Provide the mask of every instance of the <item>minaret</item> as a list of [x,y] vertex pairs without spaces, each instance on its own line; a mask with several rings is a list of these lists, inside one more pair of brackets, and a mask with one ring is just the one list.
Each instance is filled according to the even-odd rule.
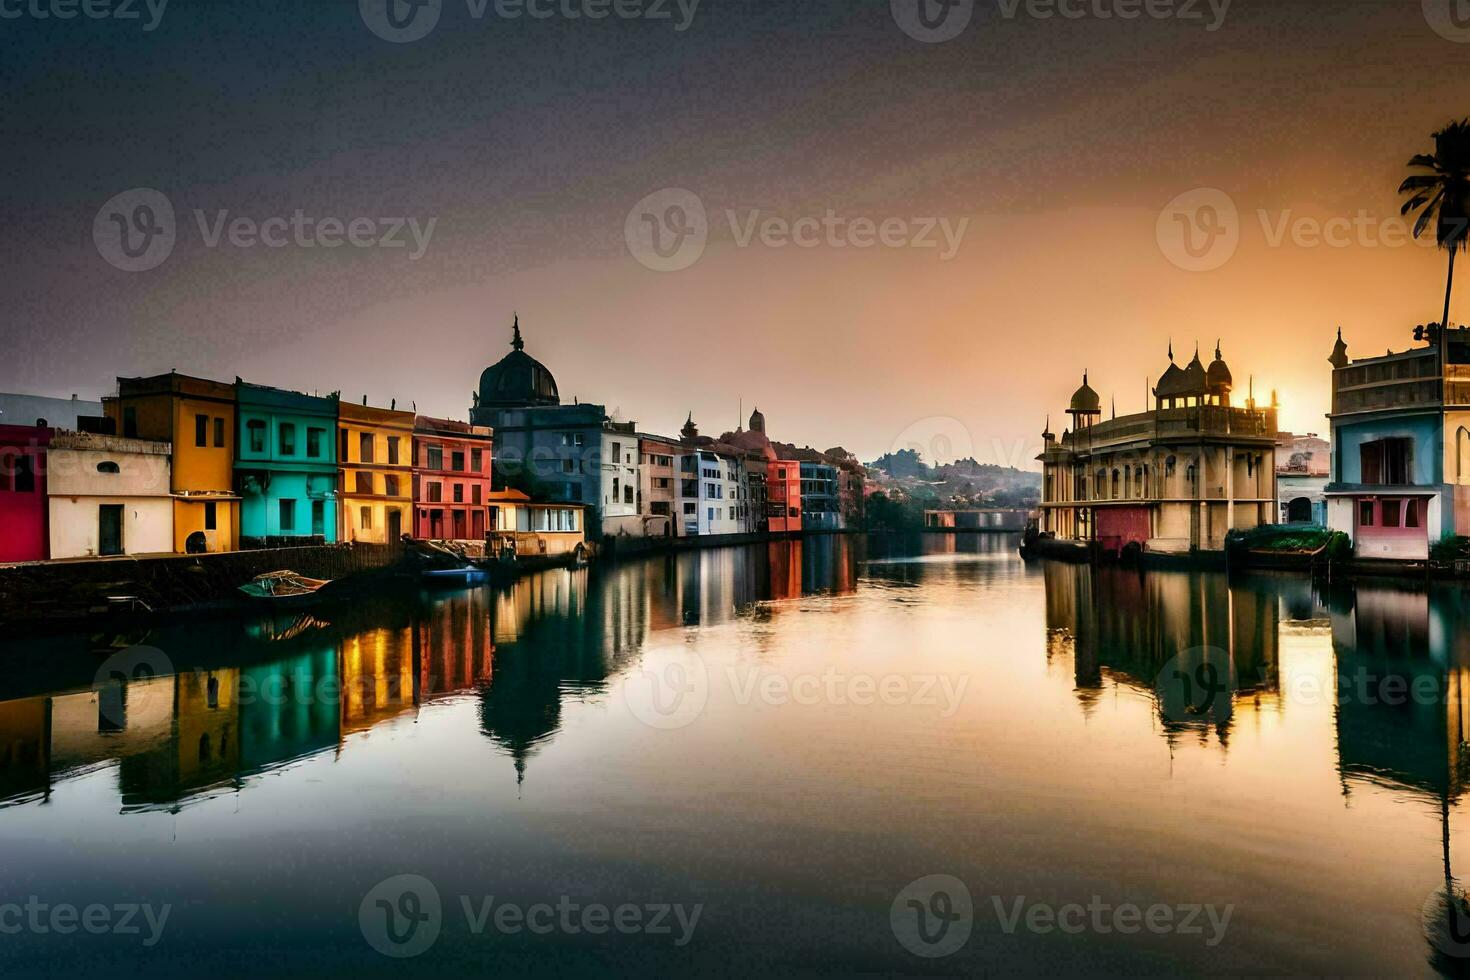
[[691,411],[684,425],[681,429],[680,434],[683,441],[687,443],[693,443],[698,437],[699,433],[697,428],[692,419],[692,411]]
[[1332,352],[1328,360],[1335,369],[1340,369],[1346,366],[1350,362],[1347,352],[1347,347],[1342,338],[1340,325],[1337,331],[1337,338]]
[[525,345],[519,327],[518,313],[515,315],[513,327],[513,338],[511,345],[515,351],[519,351],[523,350]]

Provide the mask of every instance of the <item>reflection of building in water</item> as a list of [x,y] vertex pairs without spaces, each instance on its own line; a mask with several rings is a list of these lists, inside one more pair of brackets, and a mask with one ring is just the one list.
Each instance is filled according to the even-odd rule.
[[428,613],[414,626],[415,656],[418,662],[420,695],[424,698],[470,688],[489,678],[494,650],[491,622],[491,601],[486,590],[474,589],[433,596],[430,600]]
[[48,792],[50,783],[47,732],[49,709],[49,698],[28,698],[0,703],[0,800],[15,798],[27,799]]
[[797,598],[802,594],[803,540],[798,538],[771,542],[767,546],[767,559],[766,566],[769,570],[770,599],[777,600]]
[[224,669],[202,672],[190,672],[163,679],[173,686],[173,735],[159,746],[120,758],[119,783],[124,805],[131,808],[145,808],[174,803],[184,796],[229,782],[238,774],[238,670]]
[[416,699],[412,630],[407,626],[366,630],[342,639],[340,650],[340,672],[342,680],[341,709],[341,730],[343,735],[368,729],[382,721],[415,709]]
[[1274,593],[1264,583],[1241,579],[1233,584],[1222,574],[1158,571],[1141,574],[1116,568],[1050,563],[1044,565],[1049,662],[1071,653],[1078,700],[1089,711],[1110,680],[1152,690],[1166,729],[1209,726],[1224,736],[1241,695],[1251,693],[1253,701],[1279,700],[1278,667],[1279,627]]
[[1465,787],[1470,716],[1470,605],[1459,588],[1435,588],[1429,591],[1361,584],[1332,613],[1333,645],[1337,661],[1339,762],[1343,774],[1373,780],[1388,780],[1438,795],[1457,796]]
[[240,741],[240,768],[243,773],[257,772],[336,747],[340,733],[338,651],[329,645],[265,665],[241,669]]

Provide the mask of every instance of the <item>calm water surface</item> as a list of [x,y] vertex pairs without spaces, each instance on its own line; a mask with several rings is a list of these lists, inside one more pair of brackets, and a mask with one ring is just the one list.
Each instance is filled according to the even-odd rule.
[[[1459,591],[1390,584],[1316,590],[1305,578],[1105,570],[1020,563],[1011,538],[927,536],[910,540],[834,538],[693,553],[584,572],[552,571],[505,588],[411,593],[305,615],[184,624],[135,636],[64,636],[0,646],[0,966],[7,975],[391,975],[475,972],[831,973],[1244,972],[1427,974],[1459,968],[1440,918],[1446,869],[1470,868],[1464,813],[1470,606]],[[158,929],[137,912],[134,932],[52,928],[54,907],[101,905],[114,926],[128,904],[170,909]],[[1165,907],[1178,927],[1156,932],[1104,911],[1067,930],[1046,916],[1087,907]],[[970,934],[951,955],[921,959],[902,945],[919,925],[938,946]],[[959,879],[971,902],[954,892],[902,891],[931,874]]]

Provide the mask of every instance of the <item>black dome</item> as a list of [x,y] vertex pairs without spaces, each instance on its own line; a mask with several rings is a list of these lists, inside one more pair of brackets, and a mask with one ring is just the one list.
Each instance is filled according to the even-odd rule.
[[514,329],[511,352],[482,373],[479,386],[479,407],[516,407],[560,404],[559,392],[553,376],[545,366],[524,351],[517,318]]

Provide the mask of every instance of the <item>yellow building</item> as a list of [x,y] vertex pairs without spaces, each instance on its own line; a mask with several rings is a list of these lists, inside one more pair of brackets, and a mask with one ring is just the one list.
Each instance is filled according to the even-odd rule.
[[1171,361],[1155,389],[1152,410],[1102,421],[1101,399],[1084,378],[1067,411],[1073,425],[1058,438],[1048,428],[1043,434],[1043,488],[1040,527],[1042,536],[1082,544],[1094,541],[1105,552],[1119,553],[1126,549],[1175,554],[1223,550],[1227,533],[1270,523],[1276,511],[1275,450],[1277,415],[1275,406],[1260,408],[1249,398],[1244,407],[1231,406],[1232,377],[1217,347],[1215,360],[1206,369],[1197,354],[1184,370]]
[[339,540],[374,543],[396,543],[403,533],[412,531],[412,476],[414,413],[343,403],[339,406]]
[[171,373],[147,378],[118,378],[118,395],[103,399],[104,412],[115,423],[117,435],[172,443],[171,488],[173,497],[174,551],[181,553],[237,551],[239,539],[240,498],[233,491],[233,470],[235,442],[235,386]]

